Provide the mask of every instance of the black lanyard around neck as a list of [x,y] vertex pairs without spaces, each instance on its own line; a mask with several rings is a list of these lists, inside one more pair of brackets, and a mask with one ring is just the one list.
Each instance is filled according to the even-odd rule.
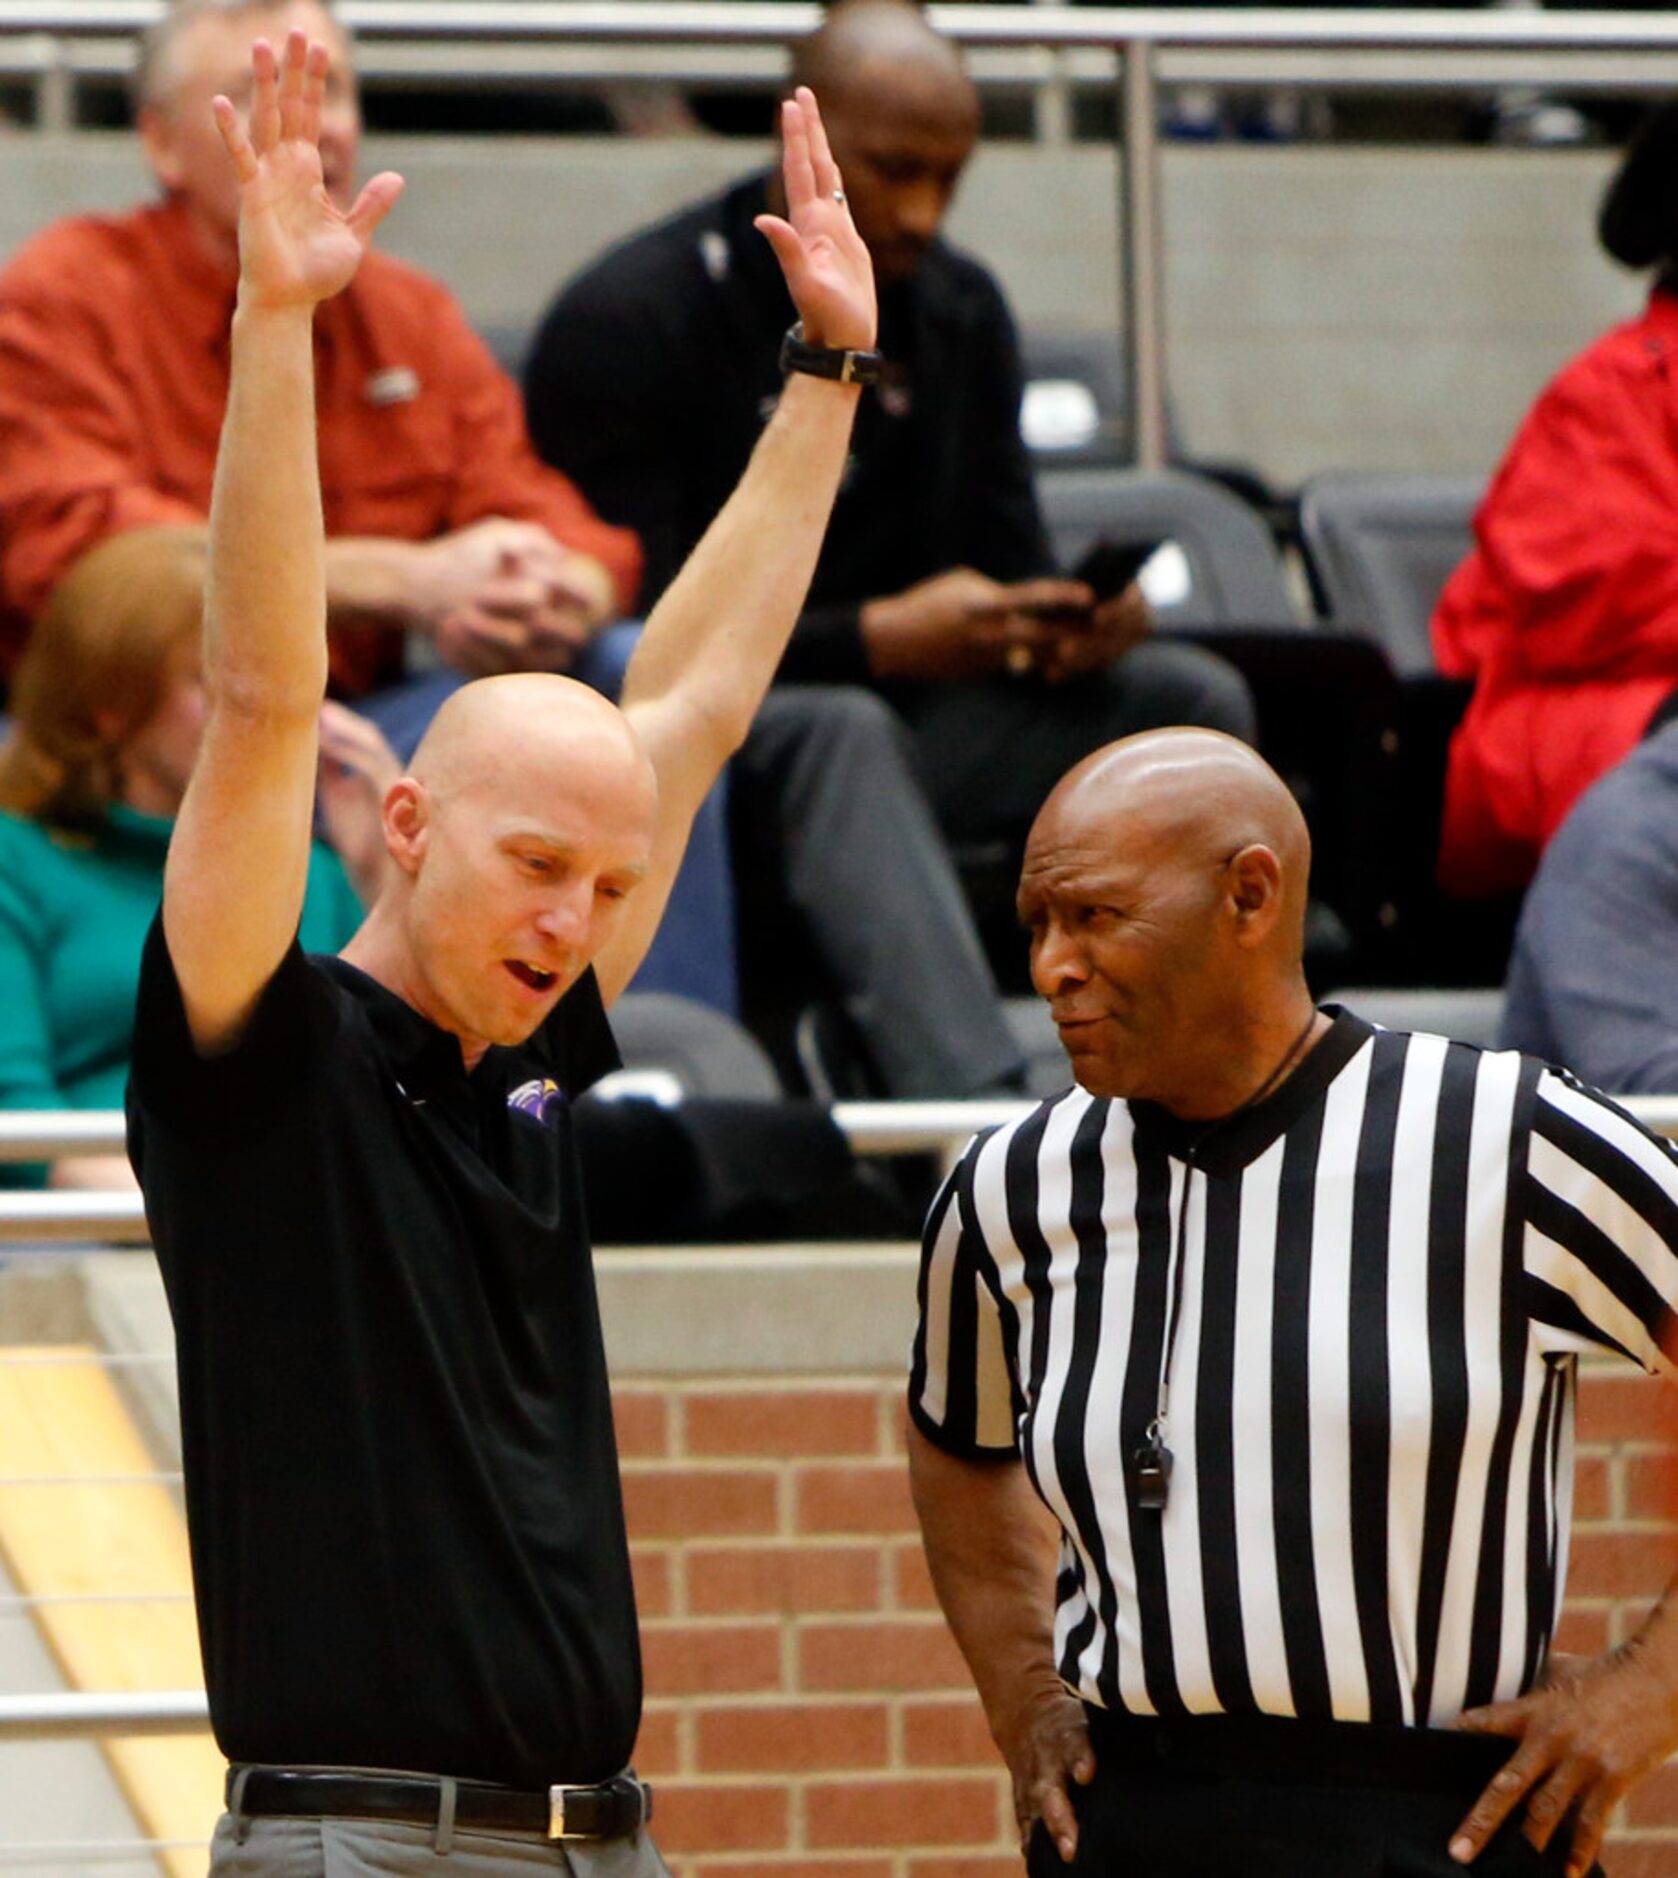
[[1165,1440],[1169,1403],[1169,1379],[1183,1296],[1191,1176],[1200,1169],[1197,1157],[1206,1144],[1269,1096],[1294,1066],[1319,1016],[1315,1008],[1276,1066],[1254,1092],[1228,1114],[1212,1121],[1195,1139],[1184,1156],[1185,1170],[1174,1238],[1167,1323],[1161,1359],[1155,1413],[1140,1444],[1129,1457],[1138,1508],[1161,1512],[1168,1501],[1173,1455]]

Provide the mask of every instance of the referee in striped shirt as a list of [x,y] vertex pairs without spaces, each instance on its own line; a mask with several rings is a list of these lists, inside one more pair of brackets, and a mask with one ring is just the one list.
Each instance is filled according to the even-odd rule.
[[1668,1594],[1633,1641],[1599,1661],[1549,1656],[1565,1576],[1577,1353],[1592,1348],[1671,1373],[1678,1280],[1678,1160],[1608,1102],[1543,1064],[1314,1010],[1300,965],[1309,842],[1281,781],[1244,746],[1203,731],[1164,731],[1110,745],[1064,779],[1033,827],[1020,889],[1036,987],[1051,1006],[1079,1086],[972,1143],[928,1219],[910,1394],[912,1474],[933,1579],[1011,1771],[1030,1872],[1307,1878],[1590,1872],[1612,1806],[1678,1744],[1678,1599]]

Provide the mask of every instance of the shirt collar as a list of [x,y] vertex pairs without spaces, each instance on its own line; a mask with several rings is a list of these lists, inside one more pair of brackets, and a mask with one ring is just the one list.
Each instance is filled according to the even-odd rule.
[[[366,1014],[382,1054],[405,1093],[415,1097],[433,1098],[469,1080],[457,1037],[435,1025],[399,995],[341,957],[325,957],[321,961],[334,981],[354,998]],[[554,1075],[553,1053],[543,1025],[516,1053],[533,1058],[536,1065]],[[476,1078],[489,1066],[498,1066],[515,1052],[492,1045],[471,1075]]]
[[1213,1175],[1232,1176],[1251,1164],[1306,1113],[1374,1033],[1371,1024],[1335,1005],[1321,1007],[1334,1021],[1296,1069],[1268,1097],[1224,1120],[1187,1120],[1148,1100],[1135,1100],[1129,1103],[1138,1139],[1151,1142],[1179,1160],[1192,1160],[1196,1167]]

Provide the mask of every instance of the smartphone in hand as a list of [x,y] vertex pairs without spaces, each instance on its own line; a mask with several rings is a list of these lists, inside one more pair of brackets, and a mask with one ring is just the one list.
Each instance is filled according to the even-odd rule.
[[1143,567],[1163,543],[1155,539],[1120,544],[1102,536],[1089,548],[1073,569],[1071,577],[1083,582],[1091,588],[1098,604],[1115,597],[1131,585]]
[[1162,544],[1156,540],[1121,544],[1103,537],[1092,545],[1070,572],[1069,578],[1082,582],[1092,590],[1094,599],[1091,606],[1049,605],[1027,609],[1034,617],[1051,623],[1075,626],[1088,623],[1095,607],[1123,592],[1135,579],[1141,569]]

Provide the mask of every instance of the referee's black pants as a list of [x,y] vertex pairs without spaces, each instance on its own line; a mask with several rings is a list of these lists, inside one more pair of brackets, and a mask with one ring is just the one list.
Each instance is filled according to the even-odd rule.
[[1089,1788],[1072,1790],[1080,1828],[1076,1859],[1066,1866],[1040,1825],[1027,1855],[1030,1878],[1464,1878],[1555,1878],[1567,1867],[1564,1829],[1542,1855],[1523,1837],[1518,1811],[1469,1868],[1451,1859],[1447,1847],[1473,1803],[1514,1748],[1509,1741],[1463,1734],[1259,1718],[1196,1717],[1168,1722],[1091,1712],[1089,1722],[1099,1770]]

